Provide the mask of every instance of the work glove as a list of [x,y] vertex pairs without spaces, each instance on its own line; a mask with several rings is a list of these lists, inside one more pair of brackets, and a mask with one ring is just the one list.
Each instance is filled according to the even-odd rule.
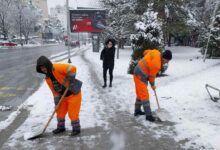
[[153,85],[151,86],[152,90],[155,90],[157,88],[155,87],[157,86]]

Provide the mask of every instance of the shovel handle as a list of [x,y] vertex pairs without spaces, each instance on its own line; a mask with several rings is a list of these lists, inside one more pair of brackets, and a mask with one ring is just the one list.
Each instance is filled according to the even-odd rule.
[[155,95],[158,108],[159,111],[160,109],[159,101],[157,95],[157,94],[155,89],[153,90]]
[[69,85],[65,90],[62,96],[59,101],[59,102],[56,106],[52,114],[49,119],[42,132],[42,134],[43,134],[51,121],[54,115],[58,109],[66,94],[69,89]]

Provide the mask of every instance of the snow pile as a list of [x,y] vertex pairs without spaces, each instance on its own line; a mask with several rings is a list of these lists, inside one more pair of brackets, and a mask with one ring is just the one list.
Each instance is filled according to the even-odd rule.
[[1,105],[0,106],[0,111],[10,111],[12,108],[12,106],[8,105],[5,106]]

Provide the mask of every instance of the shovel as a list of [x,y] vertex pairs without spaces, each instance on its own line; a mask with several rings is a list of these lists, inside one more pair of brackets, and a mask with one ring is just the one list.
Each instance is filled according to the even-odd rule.
[[70,87],[67,87],[62,96],[59,102],[56,106],[53,112],[45,126],[44,126],[43,130],[37,131],[39,132],[32,134],[34,133],[27,133],[25,136],[24,134],[24,139],[30,140],[34,140],[34,139],[42,137],[43,134],[51,121],[55,113],[58,109],[66,94],[69,88]]
[[156,91],[155,89],[153,90],[155,95],[158,108],[155,112],[159,120],[163,122],[164,121],[168,121],[171,117],[171,116],[168,111],[162,108],[160,108],[159,102]]

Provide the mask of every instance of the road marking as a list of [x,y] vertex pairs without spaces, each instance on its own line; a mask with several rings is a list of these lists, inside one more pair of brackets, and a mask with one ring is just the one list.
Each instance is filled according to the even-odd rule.
[[19,87],[8,87],[4,86],[6,87],[0,87],[0,90],[4,91],[7,90],[17,90],[18,91],[27,90],[27,88],[21,86]]
[[0,93],[0,97],[4,97],[2,98],[9,97],[15,97],[16,95],[17,94],[7,93]]
[[0,90],[9,90],[14,89],[14,87],[0,87]]
[[19,87],[15,89],[19,91],[26,90],[25,87]]

